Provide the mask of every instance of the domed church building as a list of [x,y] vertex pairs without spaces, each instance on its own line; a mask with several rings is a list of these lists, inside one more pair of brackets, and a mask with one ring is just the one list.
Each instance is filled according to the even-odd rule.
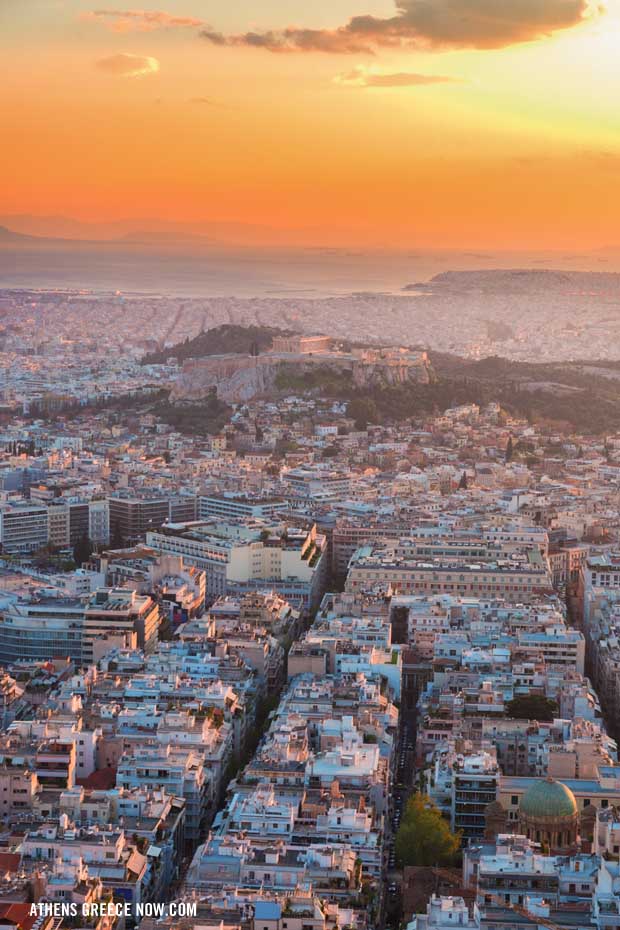
[[502,833],[515,833],[524,835],[553,854],[569,854],[578,850],[581,844],[580,833],[585,832],[586,837],[593,832],[592,814],[596,815],[596,807],[590,806],[579,816],[577,801],[573,793],[565,784],[550,777],[534,781],[521,798],[516,819],[509,818],[508,812],[497,800],[486,807],[485,814],[486,825],[485,840],[492,841]]
[[580,821],[576,799],[572,792],[567,786],[551,777],[534,782],[522,797],[519,807],[519,832],[535,842],[547,847],[552,854],[567,853],[575,849],[578,845],[579,827]]

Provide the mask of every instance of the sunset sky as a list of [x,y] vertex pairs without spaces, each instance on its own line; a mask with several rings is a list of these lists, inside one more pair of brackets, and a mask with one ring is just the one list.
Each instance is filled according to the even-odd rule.
[[1,214],[59,214],[90,220],[165,218],[185,222],[233,221],[292,230],[292,242],[311,234],[317,242],[413,247],[592,248],[620,243],[620,0],[591,5],[582,0],[398,0],[251,0],[172,0],[144,8],[83,0],[0,0],[0,101],[3,179],[0,197]]

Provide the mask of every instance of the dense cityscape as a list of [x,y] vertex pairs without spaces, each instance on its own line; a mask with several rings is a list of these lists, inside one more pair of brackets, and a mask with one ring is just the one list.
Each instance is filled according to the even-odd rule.
[[3,144],[0,195],[0,930],[620,930],[620,124],[617,102],[620,0],[172,0],[151,5],[95,4],[90,0],[0,0],[0,106]]
[[4,291],[1,300],[2,402],[0,410],[0,805],[0,924],[13,927],[166,930],[447,930],[616,930],[620,923],[620,511],[620,429],[584,428],[511,404],[510,390],[488,381],[478,401],[464,400],[471,379],[448,378],[435,345],[366,337],[352,342],[316,318],[217,316],[218,302],[64,292]]

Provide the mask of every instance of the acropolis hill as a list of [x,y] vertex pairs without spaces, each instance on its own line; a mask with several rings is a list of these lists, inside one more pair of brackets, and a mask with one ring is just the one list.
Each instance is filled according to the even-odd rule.
[[354,348],[349,351],[340,351],[331,337],[319,336],[284,335],[274,337],[271,349],[265,353],[254,356],[250,354],[229,354],[186,360],[172,392],[172,399],[198,399],[215,388],[220,399],[229,403],[242,402],[275,389],[277,374],[292,365],[297,376],[322,366],[341,373],[350,372],[355,386],[366,387],[372,384],[395,384],[410,381],[427,384],[434,378],[432,368],[426,352],[402,348],[383,347],[371,348]]

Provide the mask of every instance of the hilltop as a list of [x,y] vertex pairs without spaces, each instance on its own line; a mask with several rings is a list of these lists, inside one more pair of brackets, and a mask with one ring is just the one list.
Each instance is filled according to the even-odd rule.
[[146,355],[142,360],[142,364],[164,364],[170,357],[180,363],[189,359],[199,359],[215,355],[242,354],[247,355],[268,350],[271,346],[274,336],[281,335],[289,335],[293,332],[266,326],[224,324],[202,332],[195,337]]
[[32,241],[37,241],[37,237],[36,237],[15,232],[5,226],[0,225],[0,243],[24,243]]
[[499,402],[506,411],[555,428],[603,434],[620,426],[620,363],[601,361],[538,363],[515,362],[498,355],[475,361],[446,353],[430,352],[428,357],[416,347],[402,349],[402,357],[390,355],[396,350],[376,346],[340,345],[340,354],[291,357],[270,353],[273,337],[292,334],[272,327],[231,325],[225,324],[144,359],[150,363],[163,362],[172,356],[183,366],[171,395],[174,402],[198,403],[214,389],[223,403],[243,402],[256,395],[276,398],[292,393],[353,403],[361,412],[361,418],[371,422],[394,421],[433,414],[458,404]]
[[507,269],[491,269],[446,271],[433,276],[430,281],[410,284],[403,288],[404,292],[421,290],[436,293],[451,293],[483,292],[524,293],[544,289],[552,292],[565,291],[567,287],[577,287],[620,286],[620,274],[614,272],[519,268]]

